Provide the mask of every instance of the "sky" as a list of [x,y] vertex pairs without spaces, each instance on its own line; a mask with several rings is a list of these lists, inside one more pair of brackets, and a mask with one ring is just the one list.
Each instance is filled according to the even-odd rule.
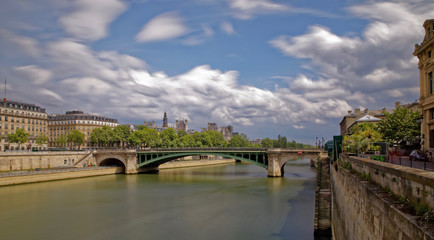
[[[181,0],[0,0],[0,77],[7,79],[7,99],[31,103],[44,107],[49,114],[77,110],[116,118],[120,123],[141,124],[145,121],[154,121],[161,126],[164,111],[168,113],[169,123],[173,124],[176,119],[189,119],[189,129],[199,130],[211,121],[221,126],[233,125],[234,130],[245,134],[251,139],[285,136],[290,140],[313,144],[316,138],[331,139],[333,135],[339,135],[339,123],[348,110],[358,108],[375,110],[394,107],[395,102],[410,103],[419,99],[419,84],[418,59],[412,55],[415,43],[421,43],[424,36],[423,21],[434,18],[434,0],[311,0]],[[0,97],[6,94],[0,90]]]

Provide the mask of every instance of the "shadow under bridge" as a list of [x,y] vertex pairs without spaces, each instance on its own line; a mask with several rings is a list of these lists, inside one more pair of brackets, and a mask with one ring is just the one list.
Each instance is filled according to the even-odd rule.
[[144,168],[153,167],[157,167],[162,164],[176,159],[188,156],[203,155],[211,155],[248,162],[254,164],[263,168],[268,169],[268,159],[266,149],[227,149],[229,148],[222,149],[204,148],[199,149],[154,149],[146,151],[137,151],[137,168],[146,167]]

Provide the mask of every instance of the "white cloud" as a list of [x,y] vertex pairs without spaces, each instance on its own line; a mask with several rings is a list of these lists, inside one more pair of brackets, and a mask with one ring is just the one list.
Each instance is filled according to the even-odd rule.
[[[402,98],[414,94],[413,88],[419,84],[418,77],[417,59],[412,54],[414,44],[420,42],[423,35],[423,29],[422,24],[424,20],[434,15],[434,3],[430,1],[420,1],[416,4],[411,4],[405,1],[383,2],[376,2],[370,1],[365,4],[349,7],[348,11],[358,17],[366,19],[369,23],[360,36],[348,35],[337,35],[329,28],[317,25],[309,27],[307,33],[297,36],[280,36],[270,41],[271,45],[287,56],[310,59],[310,63],[306,64],[306,68],[317,74],[319,80],[314,81],[303,76],[291,81],[290,88],[301,92],[310,91],[310,94],[304,94],[308,98],[315,97],[326,98],[336,94],[353,105],[360,104],[375,104],[375,102],[393,102],[395,98]],[[323,89],[322,94],[318,89]]]
[[29,65],[25,66],[15,67],[14,70],[18,72],[29,81],[33,81],[36,85],[40,85],[45,83],[49,80],[50,80],[53,74],[48,70],[37,67],[39,66],[31,65]]
[[[18,52],[24,53],[32,57],[39,57],[41,53],[39,43],[38,41],[32,38],[15,34],[11,32],[1,29],[0,30],[0,43],[2,46],[3,55],[6,51],[12,51],[8,54],[13,55],[17,55]],[[14,50],[19,48],[19,51]]]
[[236,11],[235,17],[242,19],[249,19],[251,18],[256,14],[274,12],[284,11],[288,9],[288,7],[284,5],[275,3],[271,2],[273,1],[265,0],[229,0],[229,3],[230,7]]
[[108,30],[108,25],[121,13],[126,10],[127,6],[125,3],[119,0],[94,0],[90,1],[86,0],[77,0],[72,4],[75,10],[75,11],[59,19],[59,23],[66,29],[64,30],[73,36],[73,37],[84,40],[96,40],[106,37]]
[[229,22],[226,21],[221,24],[221,30],[225,33],[229,35],[232,35],[236,33],[234,29],[232,24]]
[[189,30],[184,24],[182,19],[176,13],[168,12],[157,16],[149,21],[136,36],[136,40],[139,42],[143,42],[162,41],[171,39],[179,37],[185,35]]

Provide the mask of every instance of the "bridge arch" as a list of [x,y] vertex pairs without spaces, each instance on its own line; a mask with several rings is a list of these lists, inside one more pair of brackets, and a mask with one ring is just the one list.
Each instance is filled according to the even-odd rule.
[[248,154],[244,153],[224,152],[166,152],[168,153],[160,152],[153,152],[145,153],[141,152],[143,153],[138,153],[138,161],[137,168],[148,167],[157,167],[162,164],[176,159],[188,156],[205,155],[221,156],[222,157],[238,160],[245,162],[251,163],[260,167],[267,169],[268,167],[268,160],[265,154],[252,153]]
[[124,168],[126,167],[124,163],[120,160],[116,158],[107,158],[103,160],[99,163],[99,166],[113,166],[124,167]]

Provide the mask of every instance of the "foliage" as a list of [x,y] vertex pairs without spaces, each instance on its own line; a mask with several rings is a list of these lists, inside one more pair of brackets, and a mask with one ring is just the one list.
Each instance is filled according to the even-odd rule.
[[205,147],[227,147],[227,142],[224,138],[222,133],[218,131],[206,131],[202,133],[201,134],[201,138],[202,146]]
[[364,123],[357,125],[352,129],[351,134],[344,137],[343,146],[345,152],[359,153],[363,153],[369,150],[375,150],[376,147],[372,146],[374,142],[378,142],[382,140],[382,136],[373,123]]
[[164,130],[160,133],[161,145],[161,147],[166,148],[173,148],[178,146],[179,139],[178,141],[178,136],[173,128],[168,128]]
[[7,141],[8,141],[12,143],[18,143],[20,145],[27,142],[29,140],[28,138],[29,134],[24,131],[26,130],[22,129],[17,129],[15,133],[9,134],[7,136]]
[[419,117],[419,112],[413,112],[405,108],[399,107],[391,114],[384,112],[386,118],[378,124],[378,130],[383,134],[384,138],[396,144],[398,144],[403,141],[414,141],[420,134],[420,125],[417,121]]
[[66,144],[67,142],[67,136],[63,134],[60,135],[60,136],[56,138],[55,143],[58,144]]
[[160,141],[157,130],[145,127],[146,128],[141,128],[141,130],[134,131],[128,138],[128,142],[133,146],[140,147],[155,147],[160,144],[159,143],[159,139]]
[[249,140],[245,134],[241,134],[233,136],[229,142],[229,147],[242,147],[240,148],[247,147],[251,147],[251,142],[250,144]]
[[113,131],[110,127],[106,126],[101,127],[103,128],[96,128],[92,130],[91,137],[90,136],[91,143],[95,144],[99,146],[108,146],[115,141],[115,136]]
[[274,147],[273,140],[267,137],[268,138],[265,138],[261,140],[261,144],[263,148],[272,148]]
[[82,133],[78,130],[73,130],[72,132],[68,134],[67,139],[68,142],[73,143],[74,146],[79,146],[83,144],[84,142],[84,134]]
[[183,130],[178,130],[178,137],[180,138],[187,135],[187,132]]
[[49,139],[48,137],[43,134],[42,134],[38,136],[35,142],[36,142],[37,145],[42,145],[48,143]]
[[130,137],[131,133],[131,132],[130,128],[126,125],[119,125],[114,128],[113,129],[114,137],[114,141],[119,142],[119,146],[123,145],[124,143],[128,143],[128,138]]

